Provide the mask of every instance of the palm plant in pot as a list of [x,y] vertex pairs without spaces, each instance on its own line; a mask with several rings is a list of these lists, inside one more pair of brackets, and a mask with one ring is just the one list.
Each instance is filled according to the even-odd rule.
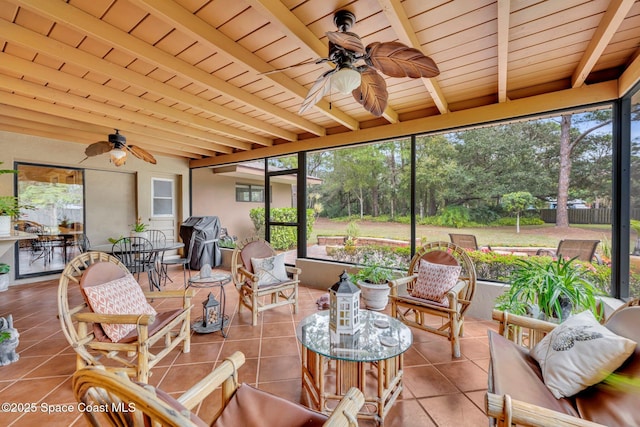
[[510,275],[510,289],[498,298],[496,308],[516,314],[527,314],[540,319],[562,322],[571,314],[590,309],[598,319],[602,315],[595,296],[603,294],[583,275],[587,268],[572,259],[559,258],[550,262],[542,258],[534,260],[522,259],[518,261],[519,267]]
[[370,263],[365,260],[363,265],[356,274],[352,275],[351,280],[360,287],[362,296],[366,307],[371,310],[383,310],[386,306],[388,302],[388,297],[390,289],[388,284],[389,280],[393,279],[394,275],[392,268],[387,265],[383,262],[372,262]]

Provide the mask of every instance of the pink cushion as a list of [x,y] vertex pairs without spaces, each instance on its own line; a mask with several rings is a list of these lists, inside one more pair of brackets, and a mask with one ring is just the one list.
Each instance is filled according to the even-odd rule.
[[[85,295],[91,308],[95,313],[104,314],[149,314],[156,315],[157,313],[153,307],[148,303],[139,285],[131,274],[127,274],[123,277],[100,284],[89,286],[84,288]],[[102,327],[106,335],[113,341],[118,341],[135,329],[135,324],[114,324],[102,323]]]
[[457,283],[461,270],[461,266],[457,265],[445,265],[432,263],[423,259],[420,262],[418,273],[418,277],[411,293],[412,297],[427,299],[441,304],[448,307],[448,301],[446,297],[447,292]]

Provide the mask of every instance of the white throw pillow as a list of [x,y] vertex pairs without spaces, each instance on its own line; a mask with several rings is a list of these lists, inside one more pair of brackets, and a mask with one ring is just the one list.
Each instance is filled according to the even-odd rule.
[[419,265],[418,276],[411,294],[413,297],[431,300],[442,304],[448,306],[449,302],[446,296],[447,292],[458,282],[461,270],[461,266],[456,266],[432,263],[425,260],[421,260]]
[[[93,312],[101,314],[157,314],[156,310],[148,303],[140,286],[130,273],[119,279],[97,285],[85,287],[84,291],[90,306]],[[132,324],[112,324],[102,323],[101,325],[106,335],[114,342],[118,341],[135,329],[136,325]]]
[[275,256],[266,258],[251,258],[252,265],[254,274],[259,277],[258,286],[273,284],[289,280],[285,267],[284,259],[285,253],[282,253]]
[[636,342],[615,334],[598,322],[591,311],[585,311],[574,316],[570,317],[546,336],[531,350],[530,354],[540,365],[544,381],[547,386],[556,398],[567,397],[571,396],[590,386],[600,382],[619,367],[634,351],[636,347]]

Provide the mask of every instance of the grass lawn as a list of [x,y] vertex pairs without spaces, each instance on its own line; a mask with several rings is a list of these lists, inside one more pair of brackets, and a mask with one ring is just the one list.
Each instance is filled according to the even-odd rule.
[[[531,246],[555,248],[561,239],[591,239],[600,240],[599,251],[603,244],[609,245],[611,237],[611,225],[574,225],[566,229],[558,229],[552,224],[532,226],[521,226],[520,233],[516,233],[515,226],[503,227],[454,228],[431,226],[417,226],[416,237],[426,242],[440,240],[449,241],[449,233],[471,234],[475,235],[479,245],[504,246]],[[410,225],[395,223],[382,223],[367,221],[357,221],[360,237],[375,237],[402,240],[409,240],[410,234]],[[318,235],[345,236],[349,221],[335,221],[325,218],[317,218],[312,234],[309,238],[310,243],[316,243]]]

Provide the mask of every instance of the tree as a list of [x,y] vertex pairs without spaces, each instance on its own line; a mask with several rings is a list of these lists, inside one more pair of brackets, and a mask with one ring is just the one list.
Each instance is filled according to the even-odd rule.
[[517,218],[516,223],[516,232],[519,233],[520,231],[520,213],[530,206],[535,203],[535,199],[531,193],[527,192],[514,192],[506,194],[502,197],[502,203],[503,207],[507,212],[511,213],[515,213]]
[[568,214],[568,201],[572,163],[572,155],[577,145],[593,132],[611,123],[611,110],[600,110],[583,114],[579,115],[576,124],[581,124],[592,125],[573,137],[571,134],[573,114],[565,114],[561,115],[561,124],[560,141],[558,187],[556,218],[556,227],[563,228],[569,227]]

